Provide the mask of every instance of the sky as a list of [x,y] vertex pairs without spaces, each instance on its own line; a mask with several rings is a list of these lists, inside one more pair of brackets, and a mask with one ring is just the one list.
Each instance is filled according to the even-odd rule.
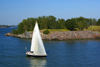
[[100,20],[100,0],[0,0],[0,25],[18,25],[23,19],[32,18],[30,17],[37,18],[40,16],[47,16],[51,15],[57,18],[58,20],[58,18],[62,19],[61,18],[66,20],[69,19],[79,17],[81,16],[87,18],[94,18],[98,20],[99,18]]

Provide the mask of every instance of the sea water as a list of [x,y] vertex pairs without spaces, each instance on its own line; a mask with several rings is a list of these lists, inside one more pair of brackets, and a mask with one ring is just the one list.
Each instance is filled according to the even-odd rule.
[[75,40],[59,41],[43,41],[46,51],[48,56],[45,58],[39,58],[31,57],[27,57],[25,53],[28,51],[30,51],[31,41],[31,39],[23,39],[9,36],[5,36],[3,35],[13,30],[11,29],[13,28],[0,28],[0,67],[100,67],[100,40]]

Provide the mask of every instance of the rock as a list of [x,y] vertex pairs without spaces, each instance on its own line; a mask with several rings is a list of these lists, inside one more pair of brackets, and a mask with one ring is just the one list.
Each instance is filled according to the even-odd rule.
[[13,36],[15,34],[9,33],[8,33],[3,36]]
[[[100,38],[100,32],[99,34],[96,30],[95,32],[91,31],[73,31],[59,32],[53,32],[47,35],[42,33],[44,32],[42,30],[41,35],[42,39],[47,40],[62,40],[75,39],[91,39]],[[5,34],[5,36],[13,36],[21,38],[32,38],[32,32],[28,32],[26,31],[25,33],[16,35],[9,33]]]

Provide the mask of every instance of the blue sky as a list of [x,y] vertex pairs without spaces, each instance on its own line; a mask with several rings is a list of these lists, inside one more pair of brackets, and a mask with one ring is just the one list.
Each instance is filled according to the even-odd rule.
[[47,16],[52,15],[56,17],[58,20],[58,18],[62,18],[66,20],[68,19],[82,16],[86,18],[92,18],[99,19],[100,17],[100,0],[0,0],[0,25],[18,25],[18,23],[19,23],[24,19],[26,19],[31,17],[36,18],[40,16]]

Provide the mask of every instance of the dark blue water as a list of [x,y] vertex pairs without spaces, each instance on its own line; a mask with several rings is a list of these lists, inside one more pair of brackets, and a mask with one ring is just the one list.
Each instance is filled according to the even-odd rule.
[[[11,31],[13,29],[11,28],[0,28],[0,67],[100,67],[100,40],[76,40],[60,41],[43,41],[44,43],[45,48],[48,56],[45,58],[33,58],[27,57],[25,53],[30,50],[31,43],[31,39],[22,39],[14,37],[6,36],[3,35],[6,34],[6,33]],[[27,49],[24,48],[28,47],[27,48]]]

